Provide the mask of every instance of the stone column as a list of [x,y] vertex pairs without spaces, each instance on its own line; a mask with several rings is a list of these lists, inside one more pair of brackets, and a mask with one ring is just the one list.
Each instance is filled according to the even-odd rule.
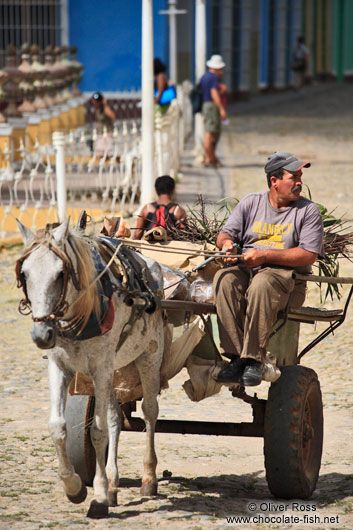
[[[44,52],[44,65],[47,71],[46,86],[47,93],[46,97],[46,101],[51,102],[50,107],[50,132],[61,130],[60,115],[61,111],[60,107],[56,102],[56,94],[58,89],[57,84],[57,74],[54,68],[54,50],[52,46],[47,46]],[[51,133],[50,135],[50,142],[51,140]]]
[[8,102],[8,105],[4,112],[8,123],[12,128],[10,148],[12,153],[11,158],[17,160],[20,158],[20,154],[18,150],[20,146],[20,138],[25,144],[25,131],[27,123],[18,108],[18,103],[22,97],[22,91],[20,87],[20,83],[23,79],[24,75],[16,65],[16,48],[11,44],[6,51],[6,64],[4,71],[9,75],[3,86],[5,98]]
[[31,100],[34,95],[34,81],[36,77],[36,73],[33,69],[30,63],[30,48],[28,44],[23,44],[21,48],[21,62],[18,68],[23,74],[23,78],[20,82],[20,87],[22,91],[23,95],[23,101],[18,110],[23,114],[24,112],[31,113],[35,113],[36,109],[34,105]]
[[34,97],[36,89],[34,85],[35,80],[38,79],[38,72],[30,65],[30,48],[28,44],[23,44],[21,48],[21,62],[19,69],[24,75],[24,79],[20,83],[20,87],[24,95],[24,99],[19,109],[26,120],[27,123],[25,132],[26,138],[26,144],[27,148],[31,149],[33,145],[34,145],[39,134],[39,126],[41,119],[33,102]]
[[68,56],[69,49],[68,46],[61,46],[61,61],[62,65],[66,68],[67,72],[66,80],[67,80],[65,91],[67,95],[67,99],[66,102],[69,107],[68,116],[69,114],[69,123],[70,129],[74,129],[78,127],[77,118],[76,108],[78,104],[77,100],[70,91],[69,87],[73,85],[75,73]]
[[69,118],[69,107],[67,104],[67,98],[65,93],[65,89],[67,85],[67,75],[69,74],[69,70],[61,62],[61,48],[57,46],[54,50],[55,61],[53,65],[53,70],[56,74],[57,80],[57,85],[59,88],[56,98],[56,104],[58,104],[60,109],[60,128],[65,131],[69,131],[70,127]]
[[77,60],[77,47],[71,44],[70,48],[72,68],[74,68],[73,86],[72,90],[72,94],[75,98],[78,104],[76,108],[76,117],[78,126],[84,127],[85,123],[85,109],[84,104],[85,100],[81,92],[78,87],[79,84],[82,80],[82,73],[84,68],[82,64]]
[[47,90],[47,86],[49,72],[41,62],[40,63],[39,49],[38,45],[33,44],[30,49],[32,61],[32,70],[36,72],[36,76],[34,81],[35,95],[34,99],[33,104],[37,110],[41,109],[45,109],[53,104],[52,100],[47,100],[48,95]]
[[[2,86],[6,81],[8,77],[8,74],[2,70],[0,70],[0,102],[5,99],[4,95],[4,91],[2,90]],[[6,118],[0,111],[0,124],[6,122]]]
[[49,95],[50,73],[46,67],[40,62],[40,51],[38,46],[34,44],[30,49],[32,60],[32,68],[36,73],[36,77],[34,82],[35,92],[35,98],[33,103],[37,110],[37,119],[33,117],[30,117],[27,129],[30,143],[35,142],[37,136],[40,145],[49,145],[51,140],[51,135],[52,131],[50,122],[51,118],[51,108],[53,102]]

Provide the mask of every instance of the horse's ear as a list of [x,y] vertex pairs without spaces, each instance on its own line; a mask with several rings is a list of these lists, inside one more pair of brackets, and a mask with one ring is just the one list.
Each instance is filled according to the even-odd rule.
[[35,238],[35,234],[28,228],[24,225],[16,218],[16,220],[18,227],[20,231],[21,236],[25,245],[27,245]]
[[67,219],[56,228],[52,231],[53,236],[58,246],[62,245],[66,239],[68,234],[70,217],[67,218]]

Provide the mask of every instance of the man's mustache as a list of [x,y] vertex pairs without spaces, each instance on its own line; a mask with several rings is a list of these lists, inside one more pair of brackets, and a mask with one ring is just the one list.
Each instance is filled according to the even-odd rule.
[[295,186],[292,190],[292,192],[295,192],[299,190],[300,191],[302,190],[302,186],[300,185]]

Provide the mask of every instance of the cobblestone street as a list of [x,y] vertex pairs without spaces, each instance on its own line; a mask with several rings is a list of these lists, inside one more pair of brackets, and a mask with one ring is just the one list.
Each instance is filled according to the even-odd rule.
[[[0,252],[1,345],[0,350],[1,381],[0,385],[1,405],[0,422],[1,426],[0,529],[76,528],[103,529],[108,528],[218,530],[233,528],[259,529],[278,528],[299,529],[312,527],[351,530],[353,526],[353,416],[352,412],[353,324],[353,305],[344,324],[304,357],[302,364],[317,371],[323,395],[325,427],[323,457],[317,489],[310,501],[280,501],[270,496],[265,477],[262,439],[161,434],[156,434],[159,486],[158,497],[151,499],[141,497],[139,491],[145,436],[138,433],[122,433],[118,460],[121,483],[117,508],[111,508],[109,519],[93,521],[85,518],[91,497],[91,489],[83,505],[73,505],[66,499],[57,474],[57,460],[48,429],[49,405],[47,363],[30,339],[31,320],[18,314],[17,307],[21,294],[15,287],[14,264],[22,249],[18,247]],[[200,192],[214,202],[226,196],[241,199],[247,192],[265,190],[266,182],[263,167],[268,155],[276,151],[292,151],[299,159],[312,162],[312,167],[304,171],[304,182],[309,187],[312,198],[348,221],[352,221],[353,195],[353,109],[352,86],[327,84],[305,87],[303,91],[256,97],[252,102],[232,105],[230,125],[224,129],[219,156],[226,166],[220,170],[193,168],[191,153],[186,153],[182,169],[184,175],[178,186],[178,199],[191,205]],[[218,395],[198,403],[191,403],[180,385],[189,377],[184,371],[170,382],[170,388],[162,393],[159,400],[161,418],[213,421],[251,421],[251,407],[232,397],[225,387]],[[239,515],[280,515],[267,510],[270,503],[277,506],[287,504],[286,515],[318,516],[313,525],[303,518],[300,523],[229,523],[225,517]],[[306,345],[325,325],[301,326],[300,347]],[[306,305],[318,307],[320,299],[317,287],[311,284]],[[342,259],[340,276],[353,276],[353,264]],[[264,383],[256,389],[259,398],[267,398],[268,383]],[[325,308],[341,308],[342,301],[327,301]],[[250,512],[249,503],[256,504],[256,511]]]

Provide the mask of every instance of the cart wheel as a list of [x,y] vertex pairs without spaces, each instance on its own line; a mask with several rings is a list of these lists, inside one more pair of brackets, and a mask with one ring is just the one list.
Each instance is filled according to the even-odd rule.
[[281,369],[281,377],[270,387],[265,416],[264,435],[264,449],[266,476],[269,489],[274,496],[285,499],[296,498],[307,499],[311,496],[316,486],[321,462],[323,435],[323,410],[320,386],[316,373],[312,370],[302,366],[286,366]]
[[85,485],[92,486],[93,480],[95,475],[96,461],[95,450],[91,441],[90,434],[90,428],[93,419],[95,400],[95,396],[77,395],[68,395],[67,400],[65,414],[67,429],[67,439],[66,446],[69,459],[78,474]]

